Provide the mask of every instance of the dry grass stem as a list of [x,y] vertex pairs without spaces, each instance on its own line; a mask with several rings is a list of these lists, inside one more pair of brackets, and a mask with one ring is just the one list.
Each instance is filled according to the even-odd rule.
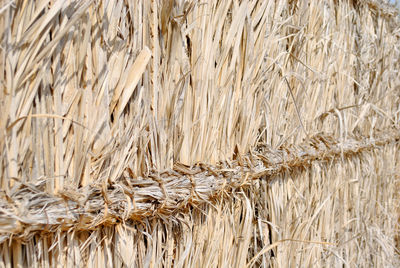
[[22,266],[35,267],[63,266],[114,267],[253,267],[400,266],[399,184],[400,92],[400,23],[398,11],[385,1],[371,0],[349,1],[235,0],[217,1],[156,0],[146,1],[20,0],[0,2],[0,267]]

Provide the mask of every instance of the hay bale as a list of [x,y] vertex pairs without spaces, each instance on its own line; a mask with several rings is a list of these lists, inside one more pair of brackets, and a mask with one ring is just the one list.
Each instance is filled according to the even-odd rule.
[[0,9],[1,48],[0,180],[0,266],[57,266],[122,267],[175,266],[179,267],[312,266],[399,266],[399,193],[400,25],[397,10],[382,1],[287,1],[118,1],[27,1],[3,2]]

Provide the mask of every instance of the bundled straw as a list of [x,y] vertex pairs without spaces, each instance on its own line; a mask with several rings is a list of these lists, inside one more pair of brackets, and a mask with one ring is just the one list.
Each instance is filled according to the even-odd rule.
[[313,0],[241,1],[100,1],[35,1],[0,1],[1,58],[0,123],[0,265],[53,266],[57,263],[67,266],[191,266],[208,267],[233,266],[314,266],[357,265],[398,266],[399,173],[400,61],[400,25],[397,10],[382,1]]
[[[124,177],[104,189],[101,184],[94,184],[77,190],[67,187],[56,196],[44,192],[45,180],[39,181],[35,184],[21,182],[6,199],[13,200],[13,204],[4,201],[1,208],[2,216],[1,232],[12,233],[14,238],[39,231],[53,232],[60,228],[66,230],[72,229],[77,231],[94,229],[103,224],[115,224],[119,222],[125,222],[131,219],[141,221],[147,217],[159,217],[166,218],[188,208],[206,202],[211,202],[216,198],[228,196],[233,192],[248,188],[253,180],[262,179],[270,180],[277,175],[295,171],[313,165],[314,161],[331,163],[339,158],[350,158],[365,151],[373,150],[389,144],[396,143],[400,140],[400,132],[389,131],[380,138],[359,140],[348,139],[345,144],[339,144],[328,137],[320,136],[313,137],[307,144],[273,151],[262,148],[246,156],[240,156],[233,161],[221,163],[216,167],[202,164],[192,168],[177,164],[171,171],[149,174],[148,178],[134,178]],[[10,237],[3,236],[3,240]]]

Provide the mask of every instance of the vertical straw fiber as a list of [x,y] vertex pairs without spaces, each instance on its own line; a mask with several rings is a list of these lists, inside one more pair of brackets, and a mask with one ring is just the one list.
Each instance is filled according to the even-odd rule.
[[399,130],[400,108],[400,25],[398,12],[384,1],[358,0],[194,1],[175,0],[129,1],[2,0],[0,4],[0,90],[0,267],[86,266],[91,267],[300,267],[355,266],[400,267],[399,202],[400,179]]

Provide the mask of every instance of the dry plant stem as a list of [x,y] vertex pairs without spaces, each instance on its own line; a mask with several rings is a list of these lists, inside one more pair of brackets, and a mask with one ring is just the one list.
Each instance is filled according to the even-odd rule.
[[[214,199],[213,204],[209,203],[165,217],[161,215],[144,218],[140,221],[127,221],[107,227],[107,223],[101,227],[90,230],[64,232],[60,227],[56,232],[33,232],[23,243],[18,239],[6,240],[3,244],[3,253],[0,257],[3,263],[10,263],[10,259],[23,263],[58,263],[68,266],[86,265],[90,267],[111,266],[134,266],[145,267],[152,264],[158,267],[165,267],[178,263],[183,266],[200,267],[242,267],[246,265],[273,267],[289,267],[297,265],[308,267],[348,266],[367,266],[372,263],[379,267],[391,266],[398,267],[399,260],[393,239],[397,221],[394,213],[398,208],[398,193],[392,185],[398,180],[397,169],[400,155],[398,143],[390,143],[372,150],[365,150],[344,159],[338,158],[328,162],[314,160],[308,168],[297,168],[290,172],[278,173],[272,181],[254,180],[251,185],[231,192],[228,199]],[[13,248],[13,253],[7,254],[8,248]],[[19,254],[28,251],[34,254]]]
[[221,197],[225,198],[233,193],[252,186],[254,180],[269,180],[279,174],[289,174],[299,169],[306,169],[312,166],[314,161],[330,164],[331,162],[361,154],[366,151],[377,150],[389,144],[397,144],[400,139],[400,132],[393,130],[387,130],[378,137],[370,138],[349,139],[344,143],[340,143],[328,136],[318,135],[311,138],[304,144],[273,150],[266,148],[260,148],[246,156],[240,156],[235,160],[214,166],[199,163],[192,168],[176,164],[174,169],[163,172],[156,172],[149,174],[148,178],[140,178],[123,177],[110,184],[104,189],[102,185],[94,183],[76,191],[71,187],[65,189],[54,195],[45,192],[43,188],[47,180],[52,178],[45,178],[37,184],[25,183],[14,177],[15,185],[10,195],[6,196],[8,200],[14,200],[14,204],[1,203],[2,223],[0,230],[2,234],[2,239],[7,239],[11,234],[14,238],[26,236],[28,229],[30,233],[46,230],[52,232],[59,230],[73,230],[78,231],[92,229],[104,224],[108,225],[130,220],[142,221],[146,218],[160,217],[164,218],[185,210],[190,206],[198,206],[204,203],[212,202]]
[[[66,2],[60,0],[53,3],[22,1],[16,6],[6,4],[1,14],[2,48],[0,98],[3,112],[0,118],[0,140],[2,154],[0,172],[1,188],[8,190],[13,187],[13,176],[34,184],[44,177],[57,178],[47,182],[46,191],[53,194],[68,184],[78,188],[96,181],[113,182],[128,171],[134,176],[146,177],[151,170],[163,171],[180,162],[190,166],[198,162],[214,165],[221,161],[229,161],[235,153],[247,154],[260,142],[276,148],[283,144],[299,144],[304,138],[326,131],[335,138],[345,140],[347,135],[356,134],[370,136],[372,132],[398,124],[398,45],[397,18],[391,9],[374,1],[361,1],[357,7],[345,2],[312,2],[309,7],[303,2],[281,1],[276,2],[244,1],[239,4],[233,1],[180,4],[169,1],[131,2],[117,1],[114,5],[99,1]],[[299,132],[296,116],[303,130]],[[348,31],[341,31],[346,24]]]
[[[0,242],[0,266],[48,267],[58,263],[65,266],[242,267],[248,264],[267,267],[313,266],[399,266],[395,243],[399,243],[399,182],[398,134],[400,118],[400,22],[397,10],[382,1],[313,0],[305,1],[277,0],[208,1],[158,0],[145,1],[21,0],[0,2]],[[293,241],[330,242],[332,246]]]

